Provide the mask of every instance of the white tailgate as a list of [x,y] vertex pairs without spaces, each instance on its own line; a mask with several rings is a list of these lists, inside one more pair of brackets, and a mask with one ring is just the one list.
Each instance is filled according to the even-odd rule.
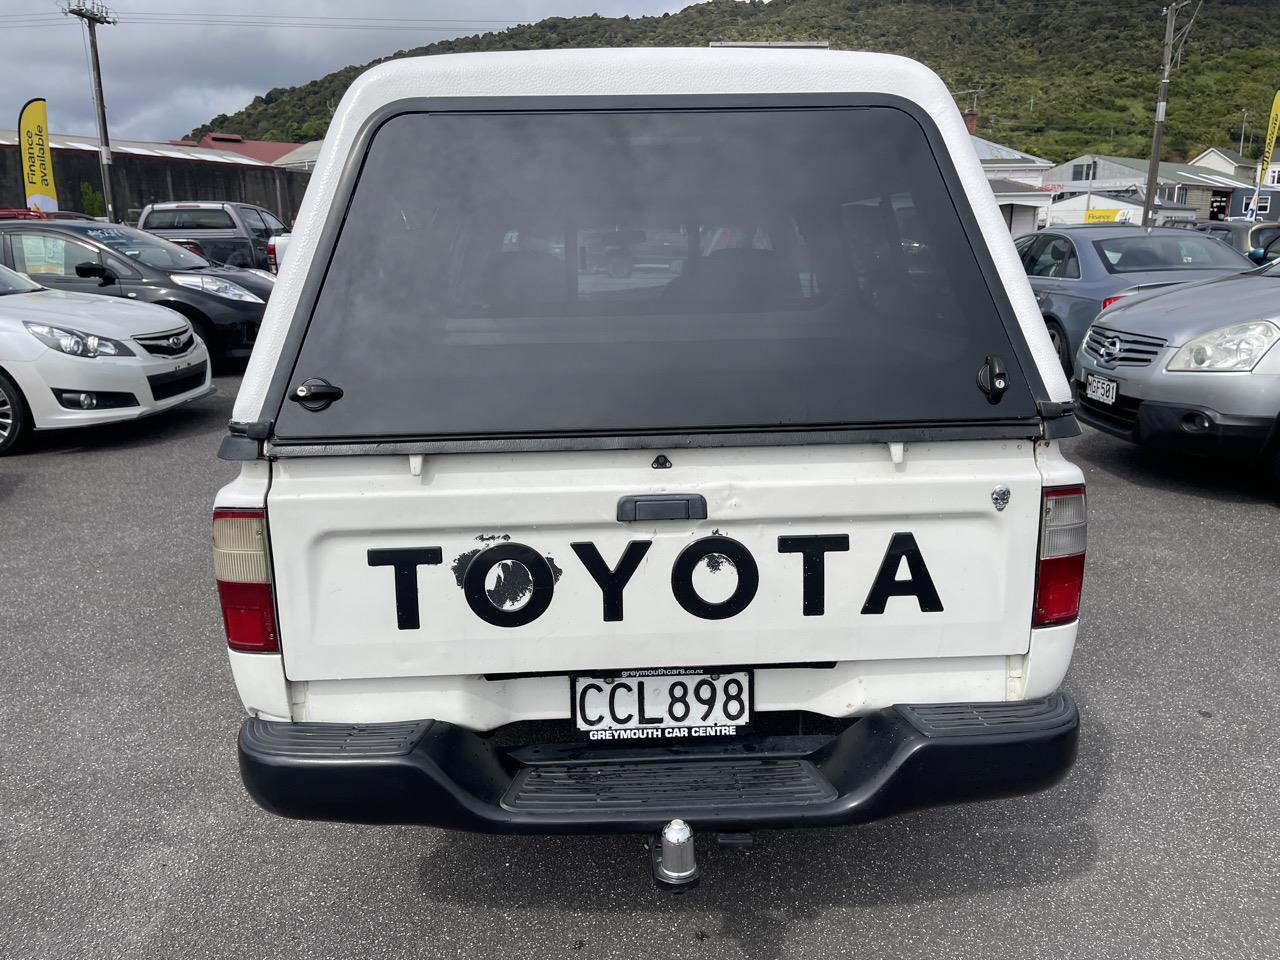
[[[1041,482],[1030,441],[977,441],[909,445],[896,465],[886,444],[667,450],[672,468],[653,469],[656,451],[449,455],[415,459],[404,456],[308,457],[275,461],[268,501],[268,523],[286,673],[293,680],[605,670],[628,667],[733,665],[1017,654],[1028,650],[1037,545]],[[457,580],[476,550],[512,542],[526,545],[547,559],[554,578],[549,604],[537,618],[520,626],[496,626],[475,614]],[[732,538],[750,553],[759,571],[758,592],[733,616],[709,620],[684,609],[673,592],[672,565],[689,544],[711,535]],[[890,596],[882,613],[863,612],[895,533],[913,537],[943,609],[924,611],[918,596]],[[622,619],[605,620],[602,591],[570,544],[590,543],[613,569],[631,540],[653,542],[623,591]],[[779,552],[779,537],[848,536],[848,551],[825,553],[823,612],[804,615],[803,555]],[[620,497],[663,493],[702,494],[708,519],[622,523],[616,517]],[[440,562],[416,566],[417,628],[397,610],[394,567],[370,565],[370,550],[440,548]],[[694,569],[692,586],[708,604],[722,601],[738,587],[737,570],[712,558]],[[1008,508],[997,512],[991,496],[997,484],[1012,490]],[[524,569],[498,565],[487,580],[505,571],[509,589]],[[503,612],[533,601],[526,594],[506,601]],[[906,561],[889,578],[911,579]]]

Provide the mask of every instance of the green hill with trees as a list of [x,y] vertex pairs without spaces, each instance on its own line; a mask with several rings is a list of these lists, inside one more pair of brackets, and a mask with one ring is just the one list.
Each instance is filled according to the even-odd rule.
[[[1090,151],[1114,155],[1145,156],[1149,148],[1164,31],[1161,0],[771,0],[712,0],[661,17],[600,17],[552,18],[502,31],[448,40],[392,54],[389,58],[459,52],[610,46],[704,46],[712,40],[818,40],[837,48],[890,52],[917,58],[938,72],[964,107],[977,98],[981,135],[1059,161]],[[1247,156],[1260,152],[1269,104],[1280,82],[1280,4],[1275,0],[1204,0],[1171,81],[1164,159],[1185,160],[1209,145],[1238,146],[1242,111],[1248,109]],[[367,65],[347,67],[297,87],[272,89],[235,114],[217,116],[189,136],[222,130],[257,138],[299,141],[321,138],[344,90]]]

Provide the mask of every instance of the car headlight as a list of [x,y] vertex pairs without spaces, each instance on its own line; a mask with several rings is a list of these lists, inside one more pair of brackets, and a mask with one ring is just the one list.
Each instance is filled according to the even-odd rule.
[[133,356],[133,351],[121,341],[89,334],[69,328],[52,326],[47,324],[23,321],[28,332],[50,348],[69,355],[89,358],[106,357]]
[[1227,372],[1251,371],[1280,337],[1280,327],[1270,320],[1260,320],[1227,326],[1191,340],[1181,347],[1167,365],[1166,370],[1174,372],[1194,371]]
[[172,274],[171,279],[180,285],[231,300],[254,303],[265,303],[262,299],[252,292],[237,284],[220,277],[191,274]]

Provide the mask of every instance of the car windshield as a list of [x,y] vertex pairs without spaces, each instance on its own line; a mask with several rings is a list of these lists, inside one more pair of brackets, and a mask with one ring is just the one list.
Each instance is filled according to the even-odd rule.
[[162,269],[201,269],[210,266],[209,261],[176,244],[134,228],[116,225],[89,228],[83,231],[84,235],[105,245],[122,255],[141,264]]
[[25,276],[6,267],[0,265],[0,296],[12,294],[26,293],[43,289],[42,287]]
[[1189,233],[1183,236],[1155,235],[1111,237],[1094,241],[1094,245],[1109,272],[1114,273],[1208,269],[1249,269],[1249,261],[1219,240]]

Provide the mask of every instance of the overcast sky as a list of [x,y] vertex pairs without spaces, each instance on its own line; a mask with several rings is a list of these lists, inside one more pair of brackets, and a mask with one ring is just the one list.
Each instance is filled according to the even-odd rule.
[[[685,7],[694,0],[359,0],[122,0],[109,6],[120,22],[98,29],[110,135],[128,139],[175,139],[219,113],[233,113],[270,88],[301,84],[339,68],[445,38],[496,30],[509,23],[596,12],[608,16],[656,14]],[[16,128],[18,111],[26,100],[40,96],[47,98],[50,128],[57,133],[93,135],[96,129],[87,64],[85,32],[79,21],[59,14],[64,0],[0,0],[0,34],[4,39],[4,55],[0,62],[0,128]],[[263,26],[264,18],[290,22],[284,26]],[[361,20],[340,22],[358,10]]]

